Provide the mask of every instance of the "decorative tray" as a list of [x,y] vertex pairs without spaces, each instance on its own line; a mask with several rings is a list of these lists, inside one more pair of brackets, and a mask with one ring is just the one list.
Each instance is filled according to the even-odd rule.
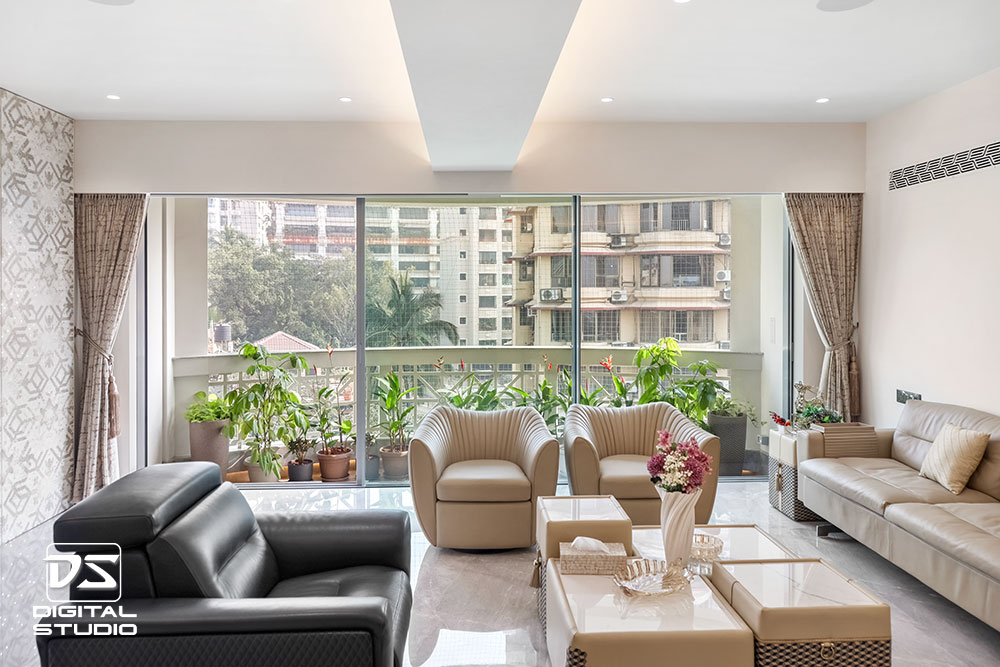
[[677,562],[669,564],[661,560],[642,559],[634,561],[614,575],[613,580],[623,591],[628,596],[648,596],[674,593],[686,589],[694,575],[692,571]]
[[723,546],[723,540],[717,536],[701,533],[695,533],[693,539],[693,543],[690,556],[691,560],[703,562],[710,562],[717,561],[722,552]]

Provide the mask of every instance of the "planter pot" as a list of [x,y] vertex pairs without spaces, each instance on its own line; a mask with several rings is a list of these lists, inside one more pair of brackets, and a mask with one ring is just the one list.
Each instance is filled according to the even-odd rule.
[[679,560],[681,565],[686,565],[690,556],[693,540],[695,520],[695,507],[702,493],[702,488],[692,493],[668,492],[659,487],[655,487],[661,498],[660,521],[664,547],[665,559],[669,564]]
[[312,481],[314,468],[313,467],[313,461],[306,458],[304,463],[289,462],[288,467],[288,479],[293,482]]
[[280,475],[275,475],[272,473],[265,474],[259,465],[248,460],[246,464],[250,482],[257,483],[267,482],[272,483],[280,481]]
[[397,479],[405,479],[408,475],[408,451],[392,451],[385,448],[381,448],[380,453],[383,471],[386,478]]
[[318,455],[320,466],[321,479],[325,482],[344,481],[348,479],[349,475],[349,465],[352,452],[349,448],[341,453],[335,453],[329,454],[321,452]]
[[380,473],[380,457],[376,454],[367,454],[366,458],[365,477],[366,481],[375,481],[379,479]]
[[747,432],[749,421],[746,416],[725,416],[709,413],[707,418],[709,429],[720,438],[721,450],[717,473],[721,476],[741,476],[745,464],[746,442]]
[[189,422],[189,434],[191,454],[191,460],[198,461],[206,461],[216,463],[220,468],[220,475],[223,479],[229,464],[229,438],[222,434],[222,429],[229,424],[229,419],[206,422]]

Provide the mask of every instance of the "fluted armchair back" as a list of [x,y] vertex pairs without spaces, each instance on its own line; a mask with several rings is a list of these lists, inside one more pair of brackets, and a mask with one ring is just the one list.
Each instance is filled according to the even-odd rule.
[[[712,472],[703,485],[703,493],[696,512],[699,522],[707,521],[714,503],[720,445],[718,437],[702,429],[671,404],[658,402],[635,406],[618,408],[574,405],[568,409],[565,430],[566,460],[571,492],[576,495],[600,494],[601,458],[626,455],[647,457],[653,454],[658,430],[668,430],[676,440],[695,439],[701,449],[713,457]],[[623,505],[629,510],[629,504],[623,501]]]

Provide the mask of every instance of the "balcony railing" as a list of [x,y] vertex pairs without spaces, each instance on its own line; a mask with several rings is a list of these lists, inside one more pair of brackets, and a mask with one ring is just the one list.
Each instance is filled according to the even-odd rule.
[[[531,394],[547,383],[569,404],[567,381],[572,362],[572,352],[568,346],[498,346],[494,347],[448,347],[370,348],[366,350],[366,383],[370,392],[377,378],[392,371],[399,375],[405,387],[417,387],[405,400],[417,407],[409,431],[436,405],[447,403],[450,392],[472,373],[477,383],[489,380],[503,396],[501,405],[515,405],[515,388]],[[174,419],[174,458],[184,458],[188,453],[187,431],[180,417],[195,391],[207,391],[222,394],[236,388],[252,384],[256,380],[243,372],[249,363],[236,353],[177,358],[173,359]],[[691,349],[682,351],[680,366],[705,359],[719,365],[719,379],[737,395],[760,408],[762,354],[723,350]],[[611,354],[614,372],[631,382],[637,370],[631,363],[637,348],[585,346],[581,348],[581,389],[589,394],[602,385],[608,389],[603,395],[610,401],[612,389],[611,375],[600,363]],[[356,361],[355,349],[336,349],[328,354],[326,350],[302,352],[311,370],[297,375],[297,390],[307,403],[319,388],[335,383],[347,369],[354,369]],[[377,403],[370,399],[366,411],[367,430],[376,432],[379,419]],[[352,414],[356,401],[354,387],[350,386],[342,394],[342,406]],[[560,437],[566,408],[555,407],[557,413],[550,425]]]

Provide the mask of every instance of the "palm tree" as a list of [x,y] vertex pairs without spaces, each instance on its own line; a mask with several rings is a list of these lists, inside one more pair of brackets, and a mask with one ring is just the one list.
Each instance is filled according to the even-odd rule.
[[443,304],[440,293],[430,290],[417,292],[407,273],[397,277],[390,277],[390,293],[387,303],[366,303],[366,343],[372,347],[399,347],[438,346],[443,335],[454,345],[458,343],[458,333],[455,324],[436,318]]

